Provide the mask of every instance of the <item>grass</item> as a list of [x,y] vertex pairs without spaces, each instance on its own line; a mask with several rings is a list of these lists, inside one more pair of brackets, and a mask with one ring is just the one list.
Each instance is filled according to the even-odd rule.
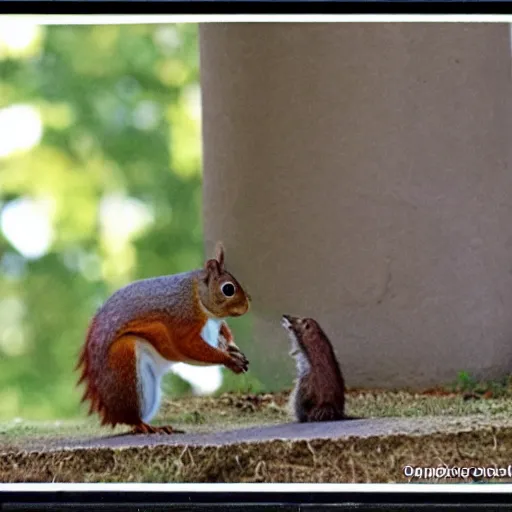
[[[268,425],[288,421],[288,415],[286,406],[287,392],[279,395],[262,395],[224,394],[217,397],[199,397],[191,396],[174,400],[164,400],[159,416],[152,422],[156,425],[169,424],[191,433],[205,433],[222,430],[259,425]],[[34,442],[49,441],[65,438],[73,439],[114,435],[126,432],[129,428],[120,426],[113,429],[101,426],[95,417],[68,421],[32,422],[19,419],[0,423],[0,446],[18,446]]]
[[[71,421],[30,422],[19,419],[0,423],[0,481],[167,482],[403,482],[403,465],[493,465],[506,467],[512,458],[512,388],[510,379],[497,383],[480,383],[462,374],[453,386],[417,392],[373,390],[350,390],[347,394],[347,413],[358,417],[371,418],[386,417],[425,418],[425,425],[435,419],[444,425],[439,433],[427,435],[421,428],[405,435],[391,434],[381,437],[315,440],[311,441],[270,441],[222,446],[142,446],[121,449],[107,448],[59,450],[51,453],[36,447],[41,445],[50,446],[56,441],[95,438],[126,432],[126,428],[101,428],[96,418],[84,418]],[[225,393],[212,397],[187,396],[179,399],[165,400],[155,424],[170,424],[189,433],[203,433],[223,431],[253,426],[264,426],[289,422],[288,392],[275,393]]]
[[456,382],[450,387],[453,391],[461,393],[466,397],[476,398],[481,397],[489,398],[512,397],[512,376],[507,376],[499,380],[484,381],[480,381],[476,379],[467,372],[462,371],[458,373]]
[[[270,425],[290,421],[287,403],[289,391],[275,394],[225,393],[215,397],[200,397],[190,396],[173,400],[165,400],[155,424],[169,424],[189,432],[203,433],[261,425]],[[488,398],[468,397],[460,391],[432,390],[421,393],[402,391],[389,391],[375,390],[371,391],[354,390],[347,392],[347,414],[366,418],[379,417],[468,416],[472,415],[488,417],[512,417],[512,401],[509,395],[503,393],[496,398]],[[0,446],[20,445],[34,441],[68,438],[72,439],[114,435],[126,432],[126,427],[119,427],[115,429],[100,427],[97,419],[93,417],[74,420],[43,422],[31,422],[18,419],[0,423]]]

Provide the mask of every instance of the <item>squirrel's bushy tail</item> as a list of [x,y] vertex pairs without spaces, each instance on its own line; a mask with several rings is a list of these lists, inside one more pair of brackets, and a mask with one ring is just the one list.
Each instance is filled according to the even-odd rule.
[[88,413],[90,415],[96,412],[100,415],[102,425],[108,424],[105,405],[102,400],[97,386],[98,378],[94,370],[94,366],[91,361],[91,356],[90,352],[92,336],[95,325],[95,319],[93,319],[88,329],[85,343],[79,357],[75,370],[81,372],[77,385],[84,383],[85,387],[84,393],[81,399],[81,404],[89,400],[90,406]]

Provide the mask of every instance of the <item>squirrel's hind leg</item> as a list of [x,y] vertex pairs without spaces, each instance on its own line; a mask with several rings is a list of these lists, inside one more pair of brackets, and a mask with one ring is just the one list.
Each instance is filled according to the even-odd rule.
[[159,409],[161,396],[160,386],[162,377],[171,368],[171,363],[161,357],[151,345],[141,338],[131,335],[124,335],[117,339],[110,348],[108,359],[108,371],[104,371],[104,377],[98,384],[98,397],[93,396],[98,404],[97,408],[102,417],[102,424],[124,424],[132,426],[134,433],[154,433],[158,432],[169,433],[177,431],[171,427],[153,427],[148,424]]
[[102,374],[101,379],[95,382],[93,400],[94,409],[98,411],[102,419],[102,425],[110,425],[114,426],[118,424],[136,425],[141,421],[136,362],[136,339],[131,336],[122,336],[113,343],[109,350],[107,365]]

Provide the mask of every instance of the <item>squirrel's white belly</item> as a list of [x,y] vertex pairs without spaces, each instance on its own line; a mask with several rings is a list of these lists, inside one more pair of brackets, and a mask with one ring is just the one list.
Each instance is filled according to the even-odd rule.
[[294,333],[289,331],[289,337],[291,341],[292,349],[291,347],[290,355],[295,358],[298,377],[301,378],[308,374],[310,370],[310,366],[309,362],[300,345]]
[[140,403],[140,415],[142,420],[147,423],[152,419],[159,409],[161,398],[161,381],[163,376],[170,371],[175,363],[170,362],[162,357],[153,347],[153,346],[144,340],[139,338],[136,343],[136,352],[138,384],[138,395]]
[[218,349],[219,343],[219,335],[221,326],[223,319],[209,318],[205,324],[201,332],[201,336],[204,341],[211,346]]

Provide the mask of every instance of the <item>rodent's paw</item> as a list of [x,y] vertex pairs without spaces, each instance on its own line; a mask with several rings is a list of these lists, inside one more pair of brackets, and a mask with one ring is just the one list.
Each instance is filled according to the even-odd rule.
[[246,357],[236,345],[232,344],[228,346],[228,352],[232,354],[237,354],[242,358],[244,359],[247,364],[249,363],[248,359]]
[[235,346],[230,345],[228,348],[228,353],[230,357],[230,362],[226,366],[235,373],[240,374],[238,373],[243,373],[247,371],[249,362],[243,353]]
[[238,346],[233,343],[226,345],[226,350],[231,353],[239,353],[243,355],[241,351]]
[[221,350],[228,351],[230,346],[227,341],[227,340],[223,335],[219,335],[218,340],[219,345],[218,346]]

